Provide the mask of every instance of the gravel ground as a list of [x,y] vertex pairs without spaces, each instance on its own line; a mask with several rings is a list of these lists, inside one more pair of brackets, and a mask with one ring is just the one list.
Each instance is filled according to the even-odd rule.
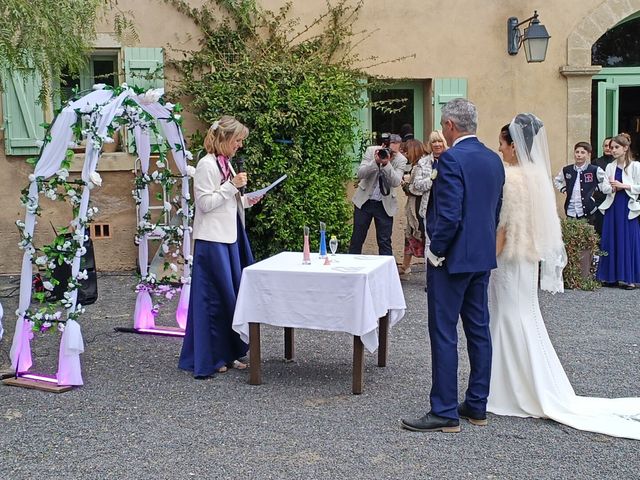
[[[116,326],[132,326],[135,277],[131,274],[99,274],[99,299],[81,319],[87,349],[82,357],[85,386],[60,395],[0,385],[0,479],[173,479],[190,478],[327,479],[350,478],[392,479],[435,478],[638,478],[640,469],[639,442],[575,430],[548,420],[489,416],[489,426],[482,428],[463,423],[461,434],[418,434],[400,430],[399,417],[420,415],[426,410],[430,376],[423,271],[419,265],[403,283],[408,307],[406,317],[391,330],[388,367],[378,369],[375,354],[366,354],[364,394],[351,395],[351,338],[345,334],[311,331],[296,332],[296,362],[284,364],[282,332],[276,328],[262,327],[263,386],[249,386],[246,373],[235,370],[201,382],[176,368],[181,343],[179,339],[113,332]],[[571,291],[558,295],[541,295],[542,310],[552,339],[577,394],[593,396],[640,396],[640,357],[639,292],[604,288],[594,292]],[[8,368],[8,353],[17,304],[17,277],[0,277],[0,300],[5,308],[5,338],[0,341],[0,371]],[[40,335],[33,341],[34,371],[53,372],[57,361],[58,335]],[[460,386],[466,383],[469,367],[461,340]]]

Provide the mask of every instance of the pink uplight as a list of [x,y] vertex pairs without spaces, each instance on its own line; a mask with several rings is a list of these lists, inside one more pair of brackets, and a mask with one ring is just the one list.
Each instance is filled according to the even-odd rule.
[[185,332],[177,329],[150,328],[139,328],[135,330],[139,333],[144,333],[161,335],[165,335],[181,337],[185,336]]
[[24,378],[44,382],[57,384],[57,379],[54,377],[50,376],[40,375],[28,373],[20,373],[16,376],[19,378]]

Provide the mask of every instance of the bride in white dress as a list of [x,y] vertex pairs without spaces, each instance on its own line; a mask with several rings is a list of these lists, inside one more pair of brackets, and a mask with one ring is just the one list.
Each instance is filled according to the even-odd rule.
[[519,114],[500,134],[500,151],[507,166],[502,208],[498,230],[498,268],[492,272],[489,286],[490,324],[493,349],[491,384],[487,410],[496,414],[523,417],[549,418],[577,429],[640,440],[640,398],[605,399],[576,396],[549,338],[538,304],[538,281],[540,264],[540,288],[554,293],[563,291],[562,272],[566,259],[552,185],[546,134],[542,122],[532,114]]

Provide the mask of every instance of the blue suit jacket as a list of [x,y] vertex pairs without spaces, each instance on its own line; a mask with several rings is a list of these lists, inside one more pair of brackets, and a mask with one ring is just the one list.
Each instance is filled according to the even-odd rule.
[[502,200],[502,190],[505,178],[504,168],[501,159],[497,154],[486,147],[474,136],[461,141],[440,156],[437,166],[437,174],[431,190],[431,198],[427,215],[427,232],[431,240],[430,249],[435,255],[446,258],[444,266],[450,274],[488,271],[496,267],[496,232]]

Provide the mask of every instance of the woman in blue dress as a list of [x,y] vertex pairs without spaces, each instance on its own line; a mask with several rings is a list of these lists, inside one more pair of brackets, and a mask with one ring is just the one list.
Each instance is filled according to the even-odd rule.
[[207,154],[198,162],[194,178],[195,216],[193,225],[194,253],[190,295],[186,329],[179,361],[179,368],[192,372],[196,379],[203,379],[231,368],[245,369],[247,365],[238,360],[246,355],[248,347],[232,329],[233,316],[243,268],[254,262],[251,249],[244,227],[244,209],[260,200],[249,200],[240,194],[240,189],[247,184],[247,173],[241,172],[236,174],[231,165],[230,160],[241,146],[249,130],[232,116],[223,116],[209,128],[204,144]]
[[635,284],[640,282],[640,223],[638,219],[640,212],[640,203],[638,199],[640,192],[640,163],[632,160],[630,147],[631,143],[630,137],[626,132],[618,135],[611,140],[611,153],[614,159],[606,168],[606,174],[610,181],[612,191],[599,207],[604,215],[601,249],[606,252],[607,256],[601,256],[596,278],[609,286],[617,285],[625,289],[632,290],[636,288]]

